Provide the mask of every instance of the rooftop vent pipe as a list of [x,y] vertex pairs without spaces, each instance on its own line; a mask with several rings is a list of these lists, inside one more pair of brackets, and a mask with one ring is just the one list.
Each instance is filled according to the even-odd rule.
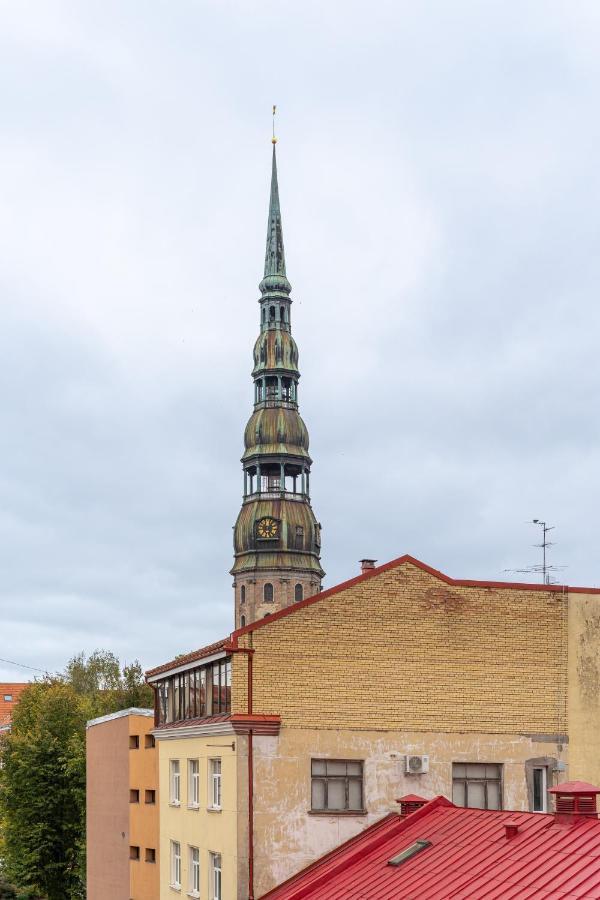
[[360,559],[361,570],[361,574],[364,574],[366,571],[374,569],[377,561],[376,559]]
[[409,815],[413,812],[425,805],[428,801],[426,799],[415,794],[408,794],[396,800],[396,801],[400,806],[400,815],[405,816]]

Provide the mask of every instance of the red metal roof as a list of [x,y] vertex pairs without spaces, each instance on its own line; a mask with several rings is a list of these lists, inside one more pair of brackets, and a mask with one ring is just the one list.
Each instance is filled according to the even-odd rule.
[[[262,900],[418,900],[538,900],[565,900],[569,898],[600,898],[600,819],[572,817],[566,822],[550,814],[479,810],[456,807],[443,797],[437,797],[415,812],[404,818],[392,813],[265,895]],[[431,845],[398,865],[388,865],[389,860],[418,841],[430,841]],[[518,823],[518,832],[508,838],[505,823]]]
[[[29,683],[0,683],[0,728],[10,724],[15,706],[21,694],[29,685]],[[5,700],[5,697],[10,697],[10,700]]]

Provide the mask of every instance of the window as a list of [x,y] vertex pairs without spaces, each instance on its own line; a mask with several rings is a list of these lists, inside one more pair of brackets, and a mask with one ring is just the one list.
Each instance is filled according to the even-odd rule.
[[246,618],[243,614],[240,618],[240,627],[245,627],[246,623]]
[[210,808],[215,809],[221,809],[221,759],[210,759],[209,762],[210,782],[209,787],[209,794]]
[[4,697],[4,701],[7,702],[12,702],[13,700],[13,695],[11,694],[5,694]]
[[145,853],[145,862],[150,863],[156,863],[156,850],[153,848],[146,848]]
[[301,526],[296,526],[295,533],[295,550],[302,550],[304,546],[304,528]]
[[533,767],[533,812],[547,812],[547,767]]
[[273,585],[270,583],[265,583],[263,589],[263,598],[265,602],[273,602],[274,598],[274,594]]
[[180,805],[180,765],[179,760],[170,760],[170,803],[173,805]]
[[170,846],[170,862],[171,866],[170,885],[177,889],[181,889],[181,847],[179,842],[171,841]]
[[139,803],[140,796],[140,792],[139,789],[130,789],[130,803]]
[[328,810],[339,811],[352,810],[361,811],[363,807],[363,761],[353,761],[314,759],[311,762],[311,805],[312,811],[321,811]]
[[210,900],[222,900],[222,883],[221,860],[221,854],[217,853],[210,853],[211,872],[210,887]]
[[453,802],[459,806],[484,809],[502,809],[502,799],[501,780],[502,766],[498,764],[468,763],[453,763]]
[[157,720],[159,724],[167,724],[172,722],[203,717],[230,711],[231,677],[231,658],[224,658],[217,662],[178,673],[157,684],[158,704],[158,713]]
[[245,585],[242,585],[240,591],[240,601],[242,604],[246,602],[246,589]]
[[188,806],[195,808],[199,806],[199,759],[190,759],[188,762]]
[[145,736],[145,749],[151,749],[155,747],[155,738],[152,734],[148,734],[146,735]]
[[303,600],[303,584],[297,583],[294,590],[294,596],[295,602],[299,602]]
[[198,848],[190,846],[189,849],[189,893],[195,897],[199,897],[200,893],[200,853]]
[[139,749],[139,736],[137,735],[130,735],[129,738],[129,749],[131,750],[135,750]]
[[139,860],[140,858],[140,850],[139,846],[130,846],[130,850],[129,857],[132,860]]
[[156,800],[156,791],[153,789],[145,789],[145,804],[155,804]]

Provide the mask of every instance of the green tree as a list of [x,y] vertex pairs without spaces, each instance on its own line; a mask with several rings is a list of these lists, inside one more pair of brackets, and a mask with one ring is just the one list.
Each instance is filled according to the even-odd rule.
[[85,725],[89,712],[89,700],[76,694],[72,686],[61,681],[49,679],[32,685],[24,691],[14,712],[12,730],[1,743],[2,769],[0,775],[0,803],[3,814],[4,846],[4,866],[8,878],[16,884],[47,896],[49,900],[72,900],[86,896],[79,861],[80,839],[85,830]]
[[85,724],[88,719],[129,707],[152,707],[153,692],[145,683],[142,669],[138,661],[122,667],[116,656],[109,651],[97,650],[88,657],[81,653],[72,658],[63,673],[32,683],[23,693],[15,709],[11,731],[0,743],[0,811],[2,874],[19,887],[12,895],[10,885],[0,886],[0,899],[35,900],[41,896],[50,900],[79,900],[85,897]]

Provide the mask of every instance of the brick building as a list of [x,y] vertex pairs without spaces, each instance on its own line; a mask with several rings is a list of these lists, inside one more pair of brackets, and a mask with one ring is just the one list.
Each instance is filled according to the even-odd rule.
[[9,731],[12,720],[13,712],[21,694],[29,685],[29,683],[0,683],[0,734]]
[[[598,679],[589,663],[600,651],[600,591],[596,589],[455,580],[406,555],[236,631],[229,638],[146,673],[157,692],[157,738],[161,786],[161,845],[163,856],[179,849],[179,883],[188,889],[188,847],[197,847],[201,877],[211,878],[211,861],[218,857],[222,900],[261,895],[307,864],[388,813],[399,795],[415,792],[427,798],[441,794],[464,806],[546,812],[550,787],[568,777],[600,783]],[[201,783],[210,784],[211,760],[226,755],[220,788],[227,799],[228,843],[190,824],[187,808],[168,805],[176,765],[180,797],[189,797],[190,761],[199,760]],[[163,864],[160,898],[171,897],[172,870]]]

